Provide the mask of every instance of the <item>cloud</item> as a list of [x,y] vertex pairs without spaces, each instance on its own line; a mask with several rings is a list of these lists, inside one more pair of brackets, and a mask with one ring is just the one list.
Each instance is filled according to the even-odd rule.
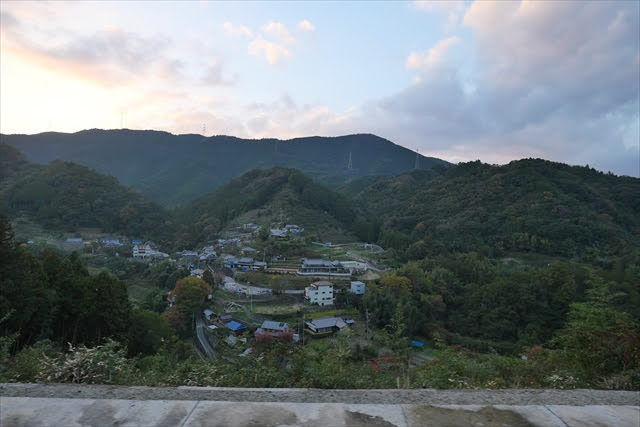
[[124,86],[147,85],[154,82],[164,84],[168,82],[189,85],[225,86],[235,83],[236,75],[232,78],[225,76],[223,61],[211,53],[211,48],[205,49],[199,45],[192,45],[193,49],[204,51],[196,57],[197,63],[194,68],[204,71],[204,75],[189,74],[186,69],[189,64],[183,60],[183,50],[178,48],[170,37],[160,34],[149,36],[115,27],[109,27],[87,34],[55,29],[55,22],[45,25],[29,25],[4,10],[2,16],[2,51],[46,70],[91,81],[104,86]]
[[[291,53],[290,48],[296,41],[287,28],[283,23],[273,21],[269,21],[260,27],[260,31],[255,33],[249,28],[245,26],[235,26],[230,22],[224,22],[223,27],[228,35],[235,37],[244,37],[252,39],[248,42],[247,49],[248,53],[259,58],[264,58],[269,64],[274,65],[280,64],[285,59],[291,57]],[[312,26],[308,21],[302,21],[307,23]]]
[[208,65],[204,67],[204,73],[201,80],[202,83],[211,86],[228,86],[235,85],[238,79],[238,73],[234,74],[231,78],[225,75],[224,68],[224,63],[218,58],[211,58]]
[[248,48],[248,53],[258,57],[263,57],[272,65],[277,65],[285,58],[289,57],[291,54],[285,47],[276,43],[268,41],[261,37],[258,37],[249,43]]
[[298,23],[298,28],[303,31],[312,32],[314,32],[316,28],[315,27],[311,22],[305,19]]
[[223,28],[228,35],[234,37],[240,37],[240,36],[249,38],[253,37],[253,31],[249,27],[242,25],[238,26],[234,26],[231,22],[226,22],[223,24]]
[[291,35],[285,25],[281,23],[271,21],[262,26],[262,30],[267,34],[277,39],[282,43],[287,45],[292,44],[295,40]]
[[[353,117],[352,128],[375,132],[405,146],[420,148],[423,153],[436,154],[452,160],[470,160],[478,158],[491,162],[504,162],[514,158],[542,157],[574,164],[588,164],[598,168],[636,176],[640,176],[640,75],[639,4],[634,2],[482,2],[474,2],[464,15],[463,24],[471,30],[471,37],[453,37],[442,40],[425,52],[412,52],[404,65],[418,74],[413,83],[399,92],[365,104],[358,115]],[[448,60],[450,49],[457,44],[474,58],[473,66]]]
[[419,10],[431,13],[443,14],[447,16],[447,22],[445,26],[445,30],[450,30],[456,28],[460,24],[468,4],[463,0],[444,0],[440,1],[436,0],[423,1],[417,0],[412,3],[412,6]]
[[409,56],[406,62],[406,67],[410,69],[416,69],[426,71],[439,66],[443,63],[445,55],[452,47],[460,42],[460,37],[454,36],[439,41],[436,45],[424,53],[416,52],[412,52]]
[[285,94],[271,103],[253,103],[245,106],[245,114],[248,118],[244,123],[247,136],[254,138],[272,137],[287,138],[292,138],[313,135],[335,135],[349,133],[351,116],[352,112],[334,113],[326,105],[298,105],[291,96]]
[[[159,35],[149,37],[116,28],[103,29],[88,35],[82,34],[60,33],[58,37],[53,37],[47,29],[36,26],[28,26],[4,11],[2,32],[3,50],[42,67],[109,85],[114,85],[123,80],[146,79],[150,76],[171,79],[182,79],[183,62],[167,54],[172,43],[169,38]],[[11,22],[7,27],[4,22]]]

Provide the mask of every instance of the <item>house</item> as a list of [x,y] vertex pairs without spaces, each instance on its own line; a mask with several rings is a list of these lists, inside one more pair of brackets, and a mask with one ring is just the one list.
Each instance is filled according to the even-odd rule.
[[206,319],[210,321],[214,319],[216,315],[215,312],[209,309],[205,309],[203,312],[203,316],[204,315]]
[[287,323],[268,320],[265,320],[262,324],[260,328],[257,329],[255,333],[256,335],[261,334],[268,334],[275,337],[278,337],[284,333],[289,331],[289,326]]
[[215,261],[217,258],[217,254],[213,246],[208,246],[204,247],[200,256],[199,255],[199,260],[202,261]]
[[228,328],[235,334],[237,334],[242,333],[245,329],[246,331],[246,326],[243,324],[239,322],[232,320],[227,323],[224,325]]
[[122,244],[118,238],[108,237],[101,239],[102,244],[106,247],[120,247],[124,245]]
[[220,317],[220,321],[225,324],[233,320],[232,316],[230,315],[223,315],[221,316]]
[[196,251],[185,250],[181,252],[177,252],[177,254],[181,256],[182,260],[186,261],[190,261],[198,259],[199,255]]
[[322,306],[329,305],[333,305],[334,295],[333,284],[329,282],[325,281],[318,281],[313,283],[309,286],[305,288],[304,292],[304,296],[305,300],[311,304],[316,304]]
[[271,237],[278,238],[283,238],[283,239],[288,237],[286,230],[278,229],[270,229],[270,233]]
[[267,268],[267,263],[265,262],[259,261],[255,261],[252,266],[252,270],[263,270]]
[[298,275],[317,276],[334,276],[349,277],[350,273],[344,271],[344,270],[339,262],[320,259],[304,259],[302,264],[297,272]]
[[223,260],[226,267],[233,268],[236,264],[238,260],[239,259],[232,255],[226,255],[228,256],[224,256]]
[[285,225],[284,229],[288,235],[297,235],[301,234],[304,230],[304,228],[294,224],[287,224],[289,225]]
[[359,295],[363,295],[365,293],[366,287],[365,283],[364,283],[360,281],[351,281],[350,288],[350,292],[353,294]]
[[65,240],[65,243],[70,244],[81,244],[83,243],[83,239],[80,237],[70,237]]
[[346,322],[342,318],[338,317],[327,317],[323,318],[315,319],[311,321],[305,322],[305,326],[313,333],[330,333],[342,330],[348,326]]
[[204,270],[202,269],[192,269],[190,272],[190,276],[196,277],[202,279],[203,273],[204,275]]
[[244,270],[248,270],[249,269],[253,266],[254,262],[253,258],[246,257],[238,258],[235,264]]
[[241,250],[242,253],[253,253],[257,252],[257,250],[253,248],[249,247],[243,247]]
[[214,261],[218,258],[217,257],[215,253],[204,253],[199,256],[199,260],[202,261]]
[[259,229],[260,228],[257,224],[251,223],[247,223],[242,225],[242,229],[248,231],[255,231]]
[[169,257],[169,255],[165,253],[153,249],[149,243],[144,245],[134,245],[132,250],[132,254],[133,258],[140,260],[165,259]]
[[362,262],[356,261],[341,261],[340,263],[342,267],[343,268],[347,271],[353,274],[353,273],[362,272],[366,271],[369,267],[368,264]]

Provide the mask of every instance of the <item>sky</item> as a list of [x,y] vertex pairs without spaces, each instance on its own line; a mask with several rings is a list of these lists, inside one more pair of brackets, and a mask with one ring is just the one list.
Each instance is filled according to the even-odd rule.
[[314,135],[333,136],[356,133],[373,133],[425,155],[456,162],[475,160],[496,164],[532,157],[588,166],[622,175],[640,177],[640,1],[594,1],[296,2],[60,2],[1,1],[0,6],[0,132],[32,134],[47,131],[73,132],[93,128],[157,129],[177,133],[288,138]]

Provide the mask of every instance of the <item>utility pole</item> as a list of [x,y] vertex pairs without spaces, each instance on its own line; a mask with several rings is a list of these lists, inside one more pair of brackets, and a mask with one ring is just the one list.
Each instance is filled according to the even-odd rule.
[[365,327],[367,339],[369,339],[369,329],[368,325],[369,321],[369,316],[368,309],[365,309],[366,316]]

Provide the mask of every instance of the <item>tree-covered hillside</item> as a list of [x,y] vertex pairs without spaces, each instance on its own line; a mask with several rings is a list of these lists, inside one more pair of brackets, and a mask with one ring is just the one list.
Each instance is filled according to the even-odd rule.
[[176,219],[181,224],[177,237],[187,245],[199,244],[212,240],[220,230],[229,225],[239,225],[246,222],[254,222],[267,227],[272,223],[283,221],[300,225],[306,229],[306,235],[326,238],[329,234],[346,236],[356,223],[357,215],[352,203],[345,197],[326,188],[294,169],[276,167],[264,170],[255,169],[242,175],[214,192],[194,201],[176,212]]
[[0,209],[11,218],[25,217],[51,231],[76,231],[80,228],[95,228],[104,232],[161,239],[170,234],[170,221],[166,211],[142,195],[119,184],[115,178],[100,174],[83,166],[57,160],[47,165],[34,165],[26,162],[10,148],[3,146],[0,162],[13,164],[12,169],[4,169],[2,184],[0,188]]
[[427,171],[415,171],[392,177],[363,178],[342,187],[341,191],[353,198],[366,214],[376,217],[382,222],[382,233],[379,240],[384,247],[394,248],[410,259],[420,259],[428,254],[435,255],[444,251],[458,252],[481,251],[492,257],[509,251],[532,252],[565,257],[579,256],[606,262],[605,255],[622,255],[640,246],[640,179],[601,173],[586,167],[574,167],[542,160],[527,159],[500,166],[493,166],[477,162],[464,163],[448,169],[437,168]]
[[[356,177],[368,175],[391,175],[414,169],[416,153],[382,138],[369,134],[351,135],[332,138],[317,137],[299,138],[285,141],[273,139],[249,140],[226,136],[174,135],[165,132],[124,130],[89,130],[70,134],[49,132],[33,135],[0,135],[0,140],[22,151],[31,162],[46,163],[58,159],[75,162],[117,178],[124,184],[135,188],[164,205],[179,205],[202,196],[251,169],[278,166],[296,168],[313,178],[325,183],[338,183]],[[442,160],[420,156],[419,168],[428,168],[437,164],[450,165]],[[348,162],[351,155],[351,170]]]

